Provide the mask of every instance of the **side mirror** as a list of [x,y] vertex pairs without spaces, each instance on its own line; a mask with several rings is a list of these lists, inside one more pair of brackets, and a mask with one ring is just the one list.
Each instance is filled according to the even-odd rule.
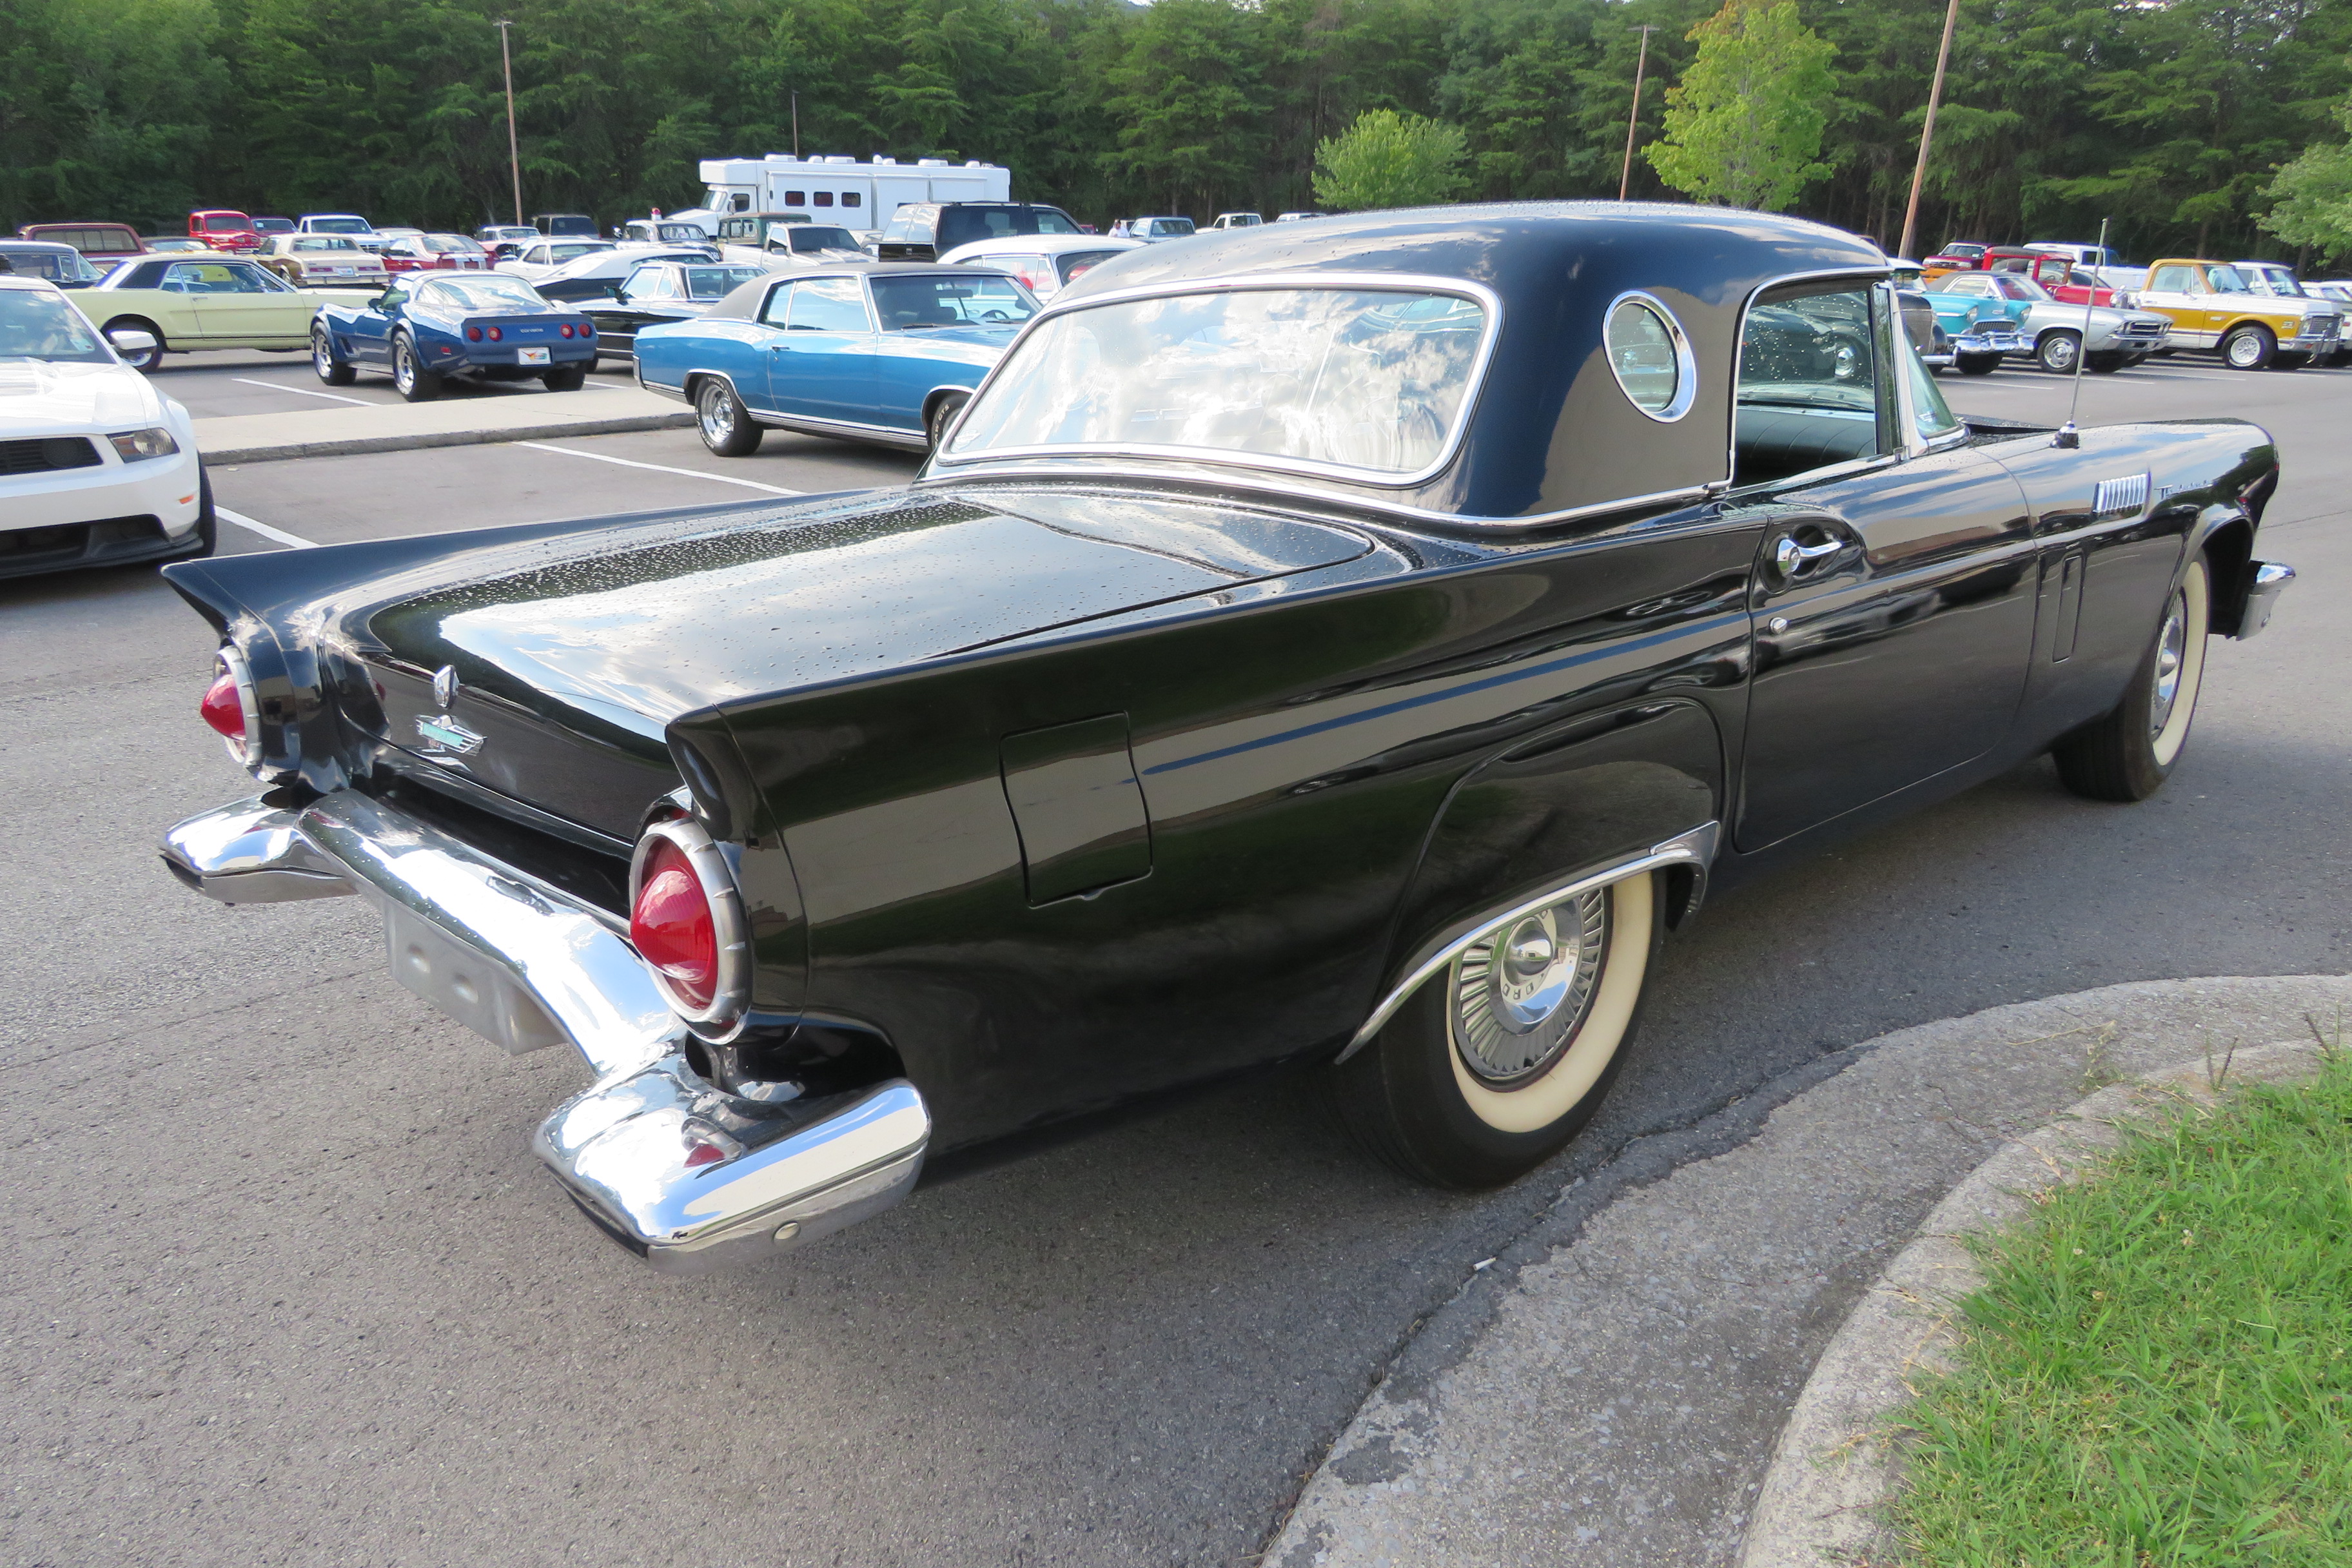
[[106,336],[118,353],[127,357],[134,357],[152,353],[159,346],[156,339],[150,333],[142,330],[124,328],[111,331]]

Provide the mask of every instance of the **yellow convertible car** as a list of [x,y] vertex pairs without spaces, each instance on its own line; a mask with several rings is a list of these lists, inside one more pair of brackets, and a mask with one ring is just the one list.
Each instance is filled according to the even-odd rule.
[[300,350],[308,348],[312,317],[322,302],[365,303],[374,293],[297,289],[252,259],[219,253],[174,253],[131,258],[89,289],[77,291],[75,302],[101,331],[142,331],[155,340],[152,348],[121,348],[124,359],[142,371],[154,370],[165,353],[224,349]]

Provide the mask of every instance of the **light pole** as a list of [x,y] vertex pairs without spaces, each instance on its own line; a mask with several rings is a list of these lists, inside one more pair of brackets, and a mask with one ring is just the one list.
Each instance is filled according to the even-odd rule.
[[1630,170],[1637,132],[1639,110],[1645,70],[1647,37],[1655,29],[1654,25],[1643,25],[1635,29],[1640,35],[1636,74],[1629,119],[1628,132],[1621,174],[1620,202],[1626,200],[1630,184]]
[[1959,0],[1949,0],[1908,200],[1903,233],[1896,255],[1910,258],[1916,229],[1916,217],[1935,125],[1957,21]]
[[501,49],[509,136],[510,171],[512,178],[515,224],[519,226],[523,223],[521,195],[509,31],[513,24],[508,20],[499,20],[494,24],[501,32]]

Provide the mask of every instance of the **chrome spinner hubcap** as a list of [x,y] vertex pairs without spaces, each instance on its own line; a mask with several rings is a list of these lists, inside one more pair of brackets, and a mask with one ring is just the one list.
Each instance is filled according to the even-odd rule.
[[1591,1004],[1611,933],[1607,890],[1596,889],[1565,903],[1521,918],[1485,933],[1458,957],[1453,968],[1453,1033],[1465,1062],[1478,1077],[1499,1084],[1529,1079],[1552,1062],[1573,1038]]
[[2149,721],[2151,736],[2160,733],[2166,727],[2179,697],[2186,651],[2187,600],[2185,593],[2176,593],[2169,605],[2157,649],[2156,679]]
[[701,415],[702,427],[707,437],[714,441],[723,440],[732,432],[731,410],[724,397],[715,393],[706,393],[702,401]]

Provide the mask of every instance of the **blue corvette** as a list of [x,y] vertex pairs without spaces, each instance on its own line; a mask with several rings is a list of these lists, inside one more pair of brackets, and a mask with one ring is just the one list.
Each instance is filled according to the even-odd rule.
[[770,426],[922,451],[931,447],[1039,304],[1024,286],[1003,273],[974,268],[887,264],[852,265],[762,276],[738,288],[696,320],[644,328],[635,337],[637,376],[644,387],[693,404],[704,444],[721,456],[749,455]]
[[595,329],[587,317],[572,306],[550,304],[522,279],[497,272],[401,278],[364,305],[324,304],[312,320],[311,348],[314,369],[328,385],[349,384],[361,366],[388,370],[404,399],[417,403],[439,396],[446,377],[460,374],[495,382],[538,378],[551,391],[578,390],[596,359]]

